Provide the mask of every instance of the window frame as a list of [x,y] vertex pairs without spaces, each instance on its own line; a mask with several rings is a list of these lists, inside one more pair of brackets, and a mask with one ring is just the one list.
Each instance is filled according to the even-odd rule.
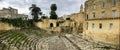
[[110,31],[113,27],[113,23],[110,23],[109,26]]
[[95,27],[95,24],[93,22],[92,24],[92,29],[96,28]]
[[87,20],[89,18],[87,13],[86,18]]
[[104,18],[105,16],[105,12],[102,12],[101,18]]
[[96,5],[94,5],[93,7],[94,11],[96,9]]
[[117,15],[117,13],[115,9],[113,12],[112,10],[112,17],[116,17]]
[[94,19],[96,16],[95,12],[94,14],[93,12],[92,18]]
[[101,6],[103,7],[101,8],[105,8],[105,2],[102,2]]
[[114,6],[114,8],[117,4],[116,0],[113,0],[112,2],[112,6]]

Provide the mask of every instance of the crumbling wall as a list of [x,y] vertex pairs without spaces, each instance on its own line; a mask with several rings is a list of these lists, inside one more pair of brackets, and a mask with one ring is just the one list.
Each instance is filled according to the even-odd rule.
[[[103,42],[109,44],[116,45],[120,45],[120,24],[119,20],[120,22],[119,18],[118,20],[103,20],[91,21],[87,21],[88,23],[88,29],[85,28],[87,28],[86,24],[84,24],[84,28],[83,37],[84,38],[88,40],[92,40],[98,42]],[[99,28],[99,23],[102,23],[102,29]],[[110,23],[113,23],[113,26],[110,30],[110,25],[109,27]],[[94,28],[92,27],[92,23],[96,24],[95,25]]]

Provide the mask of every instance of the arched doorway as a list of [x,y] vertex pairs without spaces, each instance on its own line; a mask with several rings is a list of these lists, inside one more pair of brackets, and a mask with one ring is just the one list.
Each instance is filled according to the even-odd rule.
[[53,23],[50,23],[50,27],[53,27]]

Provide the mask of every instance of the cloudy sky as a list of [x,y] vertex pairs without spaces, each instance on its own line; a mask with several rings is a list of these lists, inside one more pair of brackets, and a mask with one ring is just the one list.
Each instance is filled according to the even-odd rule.
[[53,3],[57,4],[58,10],[57,8],[57,12],[58,16],[61,16],[66,14],[67,15],[68,14],[75,13],[79,12],[80,6],[82,3],[83,5],[86,0],[0,0],[0,9],[2,9],[4,7],[8,8],[6,7],[12,7],[18,9],[19,14],[20,13],[29,14],[29,9],[28,8],[32,5],[30,4],[35,4],[39,7],[40,7],[43,13],[49,16],[50,9],[50,5]]

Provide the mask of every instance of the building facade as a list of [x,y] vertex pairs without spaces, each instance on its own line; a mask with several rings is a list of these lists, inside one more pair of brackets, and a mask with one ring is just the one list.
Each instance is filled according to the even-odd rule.
[[[83,8],[83,5],[80,6],[80,11],[78,13],[74,13],[69,15],[67,15],[66,21],[69,20],[70,22],[67,23],[70,23],[71,22],[72,23],[72,26],[69,27],[73,27],[73,30],[72,30],[74,33],[82,33],[83,32],[83,23],[84,23],[85,19],[84,17],[85,14],[84,14],[84,11],[83,11],[84,8]],[[66,23],[64,25],[65,25]],[[71,21],[70,20],[71,20]]]
[[93,40],[101,42],[103,42],[111,44],[118,45],[120,44],[119,42],[120,40],[119,41],[120,37],[120,0],[89,0],[85,2],[85,17],[84,28],[84,32],[83,34],[84,38]]
[[7,8],[3,8],[1,11],[0,9],[0,18],[21,18],[25,19],[28,18],[28,15],[20,14],[18,14],[18,10],[11,7]]

